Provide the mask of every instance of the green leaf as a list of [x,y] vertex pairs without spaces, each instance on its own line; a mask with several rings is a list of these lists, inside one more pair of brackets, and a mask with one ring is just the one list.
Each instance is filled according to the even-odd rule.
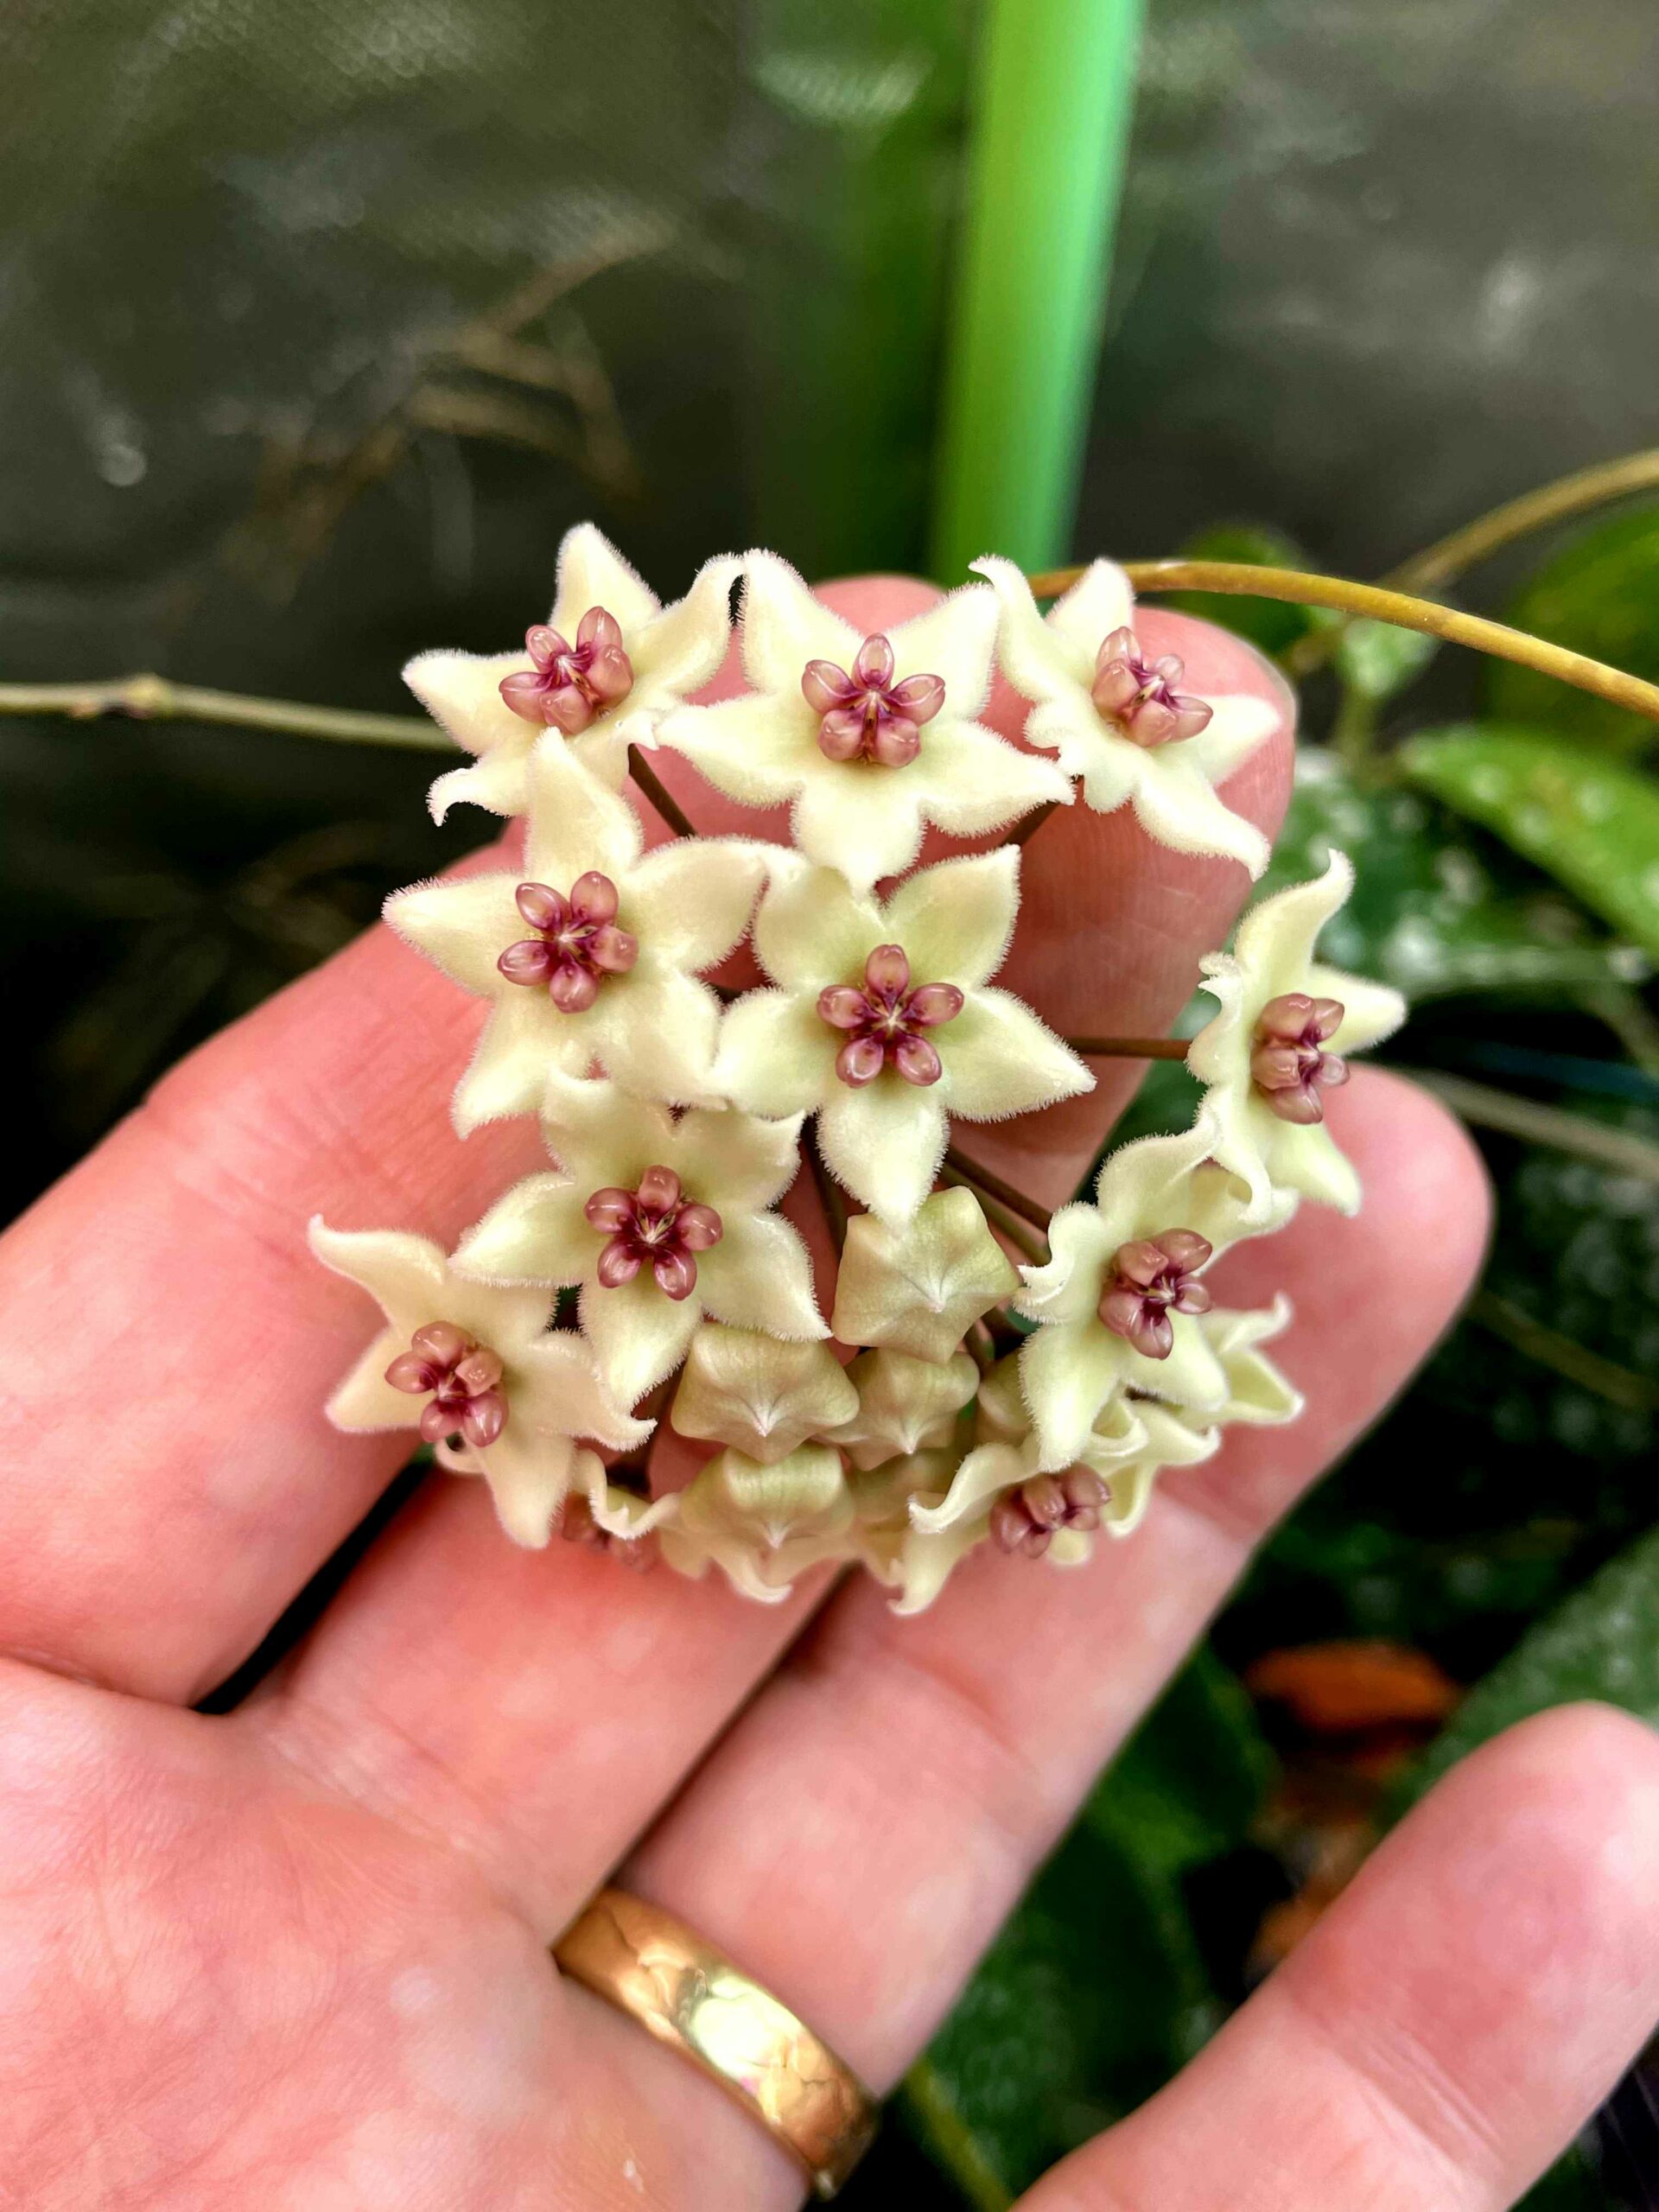
[[1659,1641],[1653,1630],[1659,1615],[1659,1530],[1657,1526],[1633,1543],[1535,1626],[1473,1689],[1402,1787],[1397,1809],[1402,1810],[1469,1752],[1518,1720],[1551,1707],[1580,1699],[1596,1699],[1621,1707],[1659,1726]]
[[1260,895],[1264,896],[1320,873],[1333,847],[1354,861],[1358,879],[1352,899],[1324,933],[1321,949],[1333,963],[1389,982],[1414,1001],[1479,990],[1573,991],[1610,980],[1640,981],[1648,967],[1640,953],[1597,936],[1574,906],[1543,888],[1498,845],[1475,839],[1454,817],[1419,793],[1357,785],[1342,761],[1324,749],[1304,748],[1298,756],[1296,789]]
[[[1217,593],[1185,592],[1161,595],[1160,603],[1211,621],[1244,637],[1268,655],[1280,655],[1313,629],[1329,626],[1342,618],[1326,610],[1309,608],[1280,601]],[[1179,557],[1241,563],[1304,570],[1310,565],[1306,553],[1285,536],[1267,527],[1251,524],[1219,524],[1205,528],[1187,539],[1179,549]]]
[[1211,1982],[1184,1897],[1183,1876],[1242,1840],[1271,1776],[1272,1762],[1243,1690],[1206,1650],[1192,1662],[1093,1795],[1080,1821],[1036,1880],[906,2088],[907,2115],[931,2154],[976,2208],[1000,2208],[1070,2150],[1148,2096],[1207,2039],[1224,2012]]
[[1334,662],[1342,679],[1370,702],[1380,703],[1404,689],[1422,672],[1438,649],[1438,639],[1425,633],[1390,624],[1357,617],[1345,624],[1335,645]]
[[1652,955],[1659,955],[1659,781],[1544,730],[1470,722],[1424,733],[1410,740],[1397,756],[1408,779],[1461,814],[1485,824],[1510,846],[1575,893],[1584,904]]
[[[1651,681],[1659,680],[1659,509],[1649,507],[1624,512],[1575,537],[1524,587],[1504,613],[1510,624]],[[1644,718],[1538,673],[1503,662],[1490,663],[1485,686],[1486,709],[1495,721],[1541,725],[1613,749],[1630,750],[1653,744],[1656,728]]]

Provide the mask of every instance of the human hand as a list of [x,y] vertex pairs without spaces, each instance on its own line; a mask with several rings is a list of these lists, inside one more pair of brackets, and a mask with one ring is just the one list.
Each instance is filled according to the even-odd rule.
[[[236,2205],[240,2212],[787,2206],[802,2193],[796,2170],[747,2115],[551,1967],[546,1947],[612,1868],[719,1943],[886,2091],[925,2042],[979,1952],[1268,1527],[1405,1381],[1468,1287],[1484,1234],[1484,1186],[1466,1142],[1432,1102],[1391,1077],[1359,1071],[1331,1113],[1369,1193],[1357,1221],[1309,1208],[1272,1244],[1230,1253],[1217,1274],[1237,1304],[1287,1287],[1298,1308],[1281,1356],[1311,1405],[1293,1431],[1233,1431],[1217,1460],[1166,1477],[1141,1534],[1071,1575],[982,1553],[924,1618],[897,1622],[866,1581],[760,1610],[710,1584],[626,1575],[575,1545],[523,1554],[501,1540],[482,1485],[434,1478],[359,1562],[308,1640],[227,1719],[183,1709],[234,1667],[366,1510],[397,1466],[399,1440],[334,1435],[316,1410],[362,1333],[359,1297],[306,1255],[306,1214],[458,1230],[538,1150],[523,1124],[486,1128],[458,1152],[441,1105],[477,1015],[381,930],[199,1053],[0,1244],[11,1459],[0,1512],[0,2188],[34,2212]],[[1529,1723],[1462,1768],[1404,1825],[1289,1961],[1173,2086],[1033,2191],[1030,2212],[1503,2205],[1517,2194],[1610,2085],[1659,2010],[1659,1751],[1636,1722],[1588,1708]],[[1025,918],[1007,980],[1059,1029],[1166,1027],[1243,893],[1242,871],[1162,854],[1129,821],[1073,810],[1050,820],[1027,858]],[[1116,1067],[1090,1098],[975,1135],[976,1154],[1052,1203],[1067,1195],[1135,1080]],[[1147,639],[1185,652],[1199,688],[1280,695],[1275,677],[1223,632],[1147,611]],[[1287,789],[1288,702],[1283,731],[1229,786],[1229,802],[1271,829]],[[885,581],[842,588],[836,603],[870,628],[915,612],[922,588]],[[704,828],[735,822],[689,774],[677,784]]]

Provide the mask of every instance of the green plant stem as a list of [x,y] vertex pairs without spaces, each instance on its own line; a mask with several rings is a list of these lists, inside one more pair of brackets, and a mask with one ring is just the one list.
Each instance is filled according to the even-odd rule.
[[[1163,560],[1125,563],[1126,572],[1136,592],[1205,591],[1264,597],[1295,604],[1323,607],[1424,632],[1535,670],[1659,722],[1659,689],[1633,676],[1506,626],[1402,593],[1344,579],[1250,563],[1202,561]],[[1078,567],[1032,576],[1030,588],[1038,597],[1058,597],[1085,572]]]
[[1510,543],[1565,518],[1659,485],[1659,447],[1631,454],[1578,471],[1530,491],[1485,513],[1408,557],[1379,580],[1383,585],[1402,590],[1421,590],[1442,586]]
[[1469,1318],[1535,1362],[1625,1410],[1647,1414],[1659,1409],[1659,1386],[1644,1376],[1627,1369],[1539,1322],[1513,1302],[1484,1288],[1475,1295],[1469,1309]]
[[1659,1145],[1626,1130],[1611,1128],[1558,1108],[1524,1098],[1510,1092],[1437,1071],[1402,1068],[1399,1070],[1433,1091],[1465,1122],[1587,1160],[1615,1172],[1659,1184]]
[[315,737],[334,741],[376,744],[446,752],[454,751],[453,740],[425,717],[385,715],[241,695],[181,684],[148,672],[117,679],[55,684],[0,685],[0,715],[64,715],[78,721],[118,714],[142,720],[187,719]]
[[1054,560],[1068,541],[1097,349],[1117,200],[1130,125],[1142,0],[987,0],[974,96],[963,236],[948,346],[932,546],[933,573],[953,582],[972,559],[995,547],[1027,567]]

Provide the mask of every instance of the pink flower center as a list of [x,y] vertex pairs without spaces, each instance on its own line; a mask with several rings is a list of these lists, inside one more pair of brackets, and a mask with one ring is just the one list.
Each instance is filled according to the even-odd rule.
[[861,758],[888,767],[901,767],[914,760],[920,747],[920,727],[939,714],[946,688],[939,677],[921,673],[893,683],[894,658],[888,638],[877,632],[863,641],[850,674],[834,663],[817,658],[807,664],[802,677],[802,693],[821,718],[817,741],[826,758],[842,763]]
[[612,1289],[632,1281],[648,1264],[658,1287],[669,1298],[680,1301],[691,1294],[698,1277],[695,1255],[718,1243],[724,1231],[721,1216],[710,1206],[685,1199],[680,1178],[666,1166],[647,1167],[634,1191],[611,1186],[596,1191],[585,1204],[586,1219],[608,1238],[599,1256],[596,1273],[601,1285]]
[[1099,1476],[1077,1465],[1061,1474],[1033,1478],[998,1500],[989,1516],[989,1533],[994,1542],[1006,1553],[1036,1558],[1047,1552],[1054,1533],[1064,1527],[1085,1531],[1097,1529],[1109,1490]]
[[1250,1071],[1254,1089],[1274,1115],[1295,1124],[1319,1124],[1325,1119],[1321,1090],[1346,1083],[1350,1072],[1343,1058],[1322,1048],[1340,1026],[1346,1010],[1341,1001],[1293,992],[1275,997],[1263,1009],[1254,1033]]
[[544,988],[560,1011],[575,1014],[592,1007],[603,976],[631,970],[638,958],[638,939],[614,924],[620,898],[613,880],[595,870],[580,876],[567,899],[548,886],[531,882],[519,884],[514,895],[520,915],[537,934],[511,944],[498,958],[498,969],[510,982],[526,987]]
[[1190,738],[1204,729],[1212,718],[1212,709],[1202,700],[1179,693],[1174,688],[1182,677],[1184,663],[1177,655],[1164,655],[1148,664],[1132,630],[1121,626],[1104,639],[1099,649],[1091,697],[1102,716],[1116,723],[1122,734],[1147,748]]
[[533,665],[531,670],[512,672],[498,687],[503,701],[515,714],[531,722],[556,728],[570,737],[582,733],[599,715],[617,705],[632,689],[635,675],[615,619],[601,607],[594,607],[582,617],[574,645],[548,625],[531,626],[524,640]]
[[1121,1246],[1112,1258],[1098,1306],[1098,1317],[1106,1327],[1128,1340],[1138,1352],[1153,1360],[1167,1358],[1174,1344],[1171,1313],[1196,1314],[1210,1310],[1212,1301],[1209,1292],[1195,1275],[1211,1256],[1212,1244],[1192,1230],[1175,1229]]
[[952,984],[931,982],[912,988],[909,960],[899,944],[879,945],[866,960],[863,986],[830,986],[818,996],[818,1014],[827,1026],[849,1033],[836,1057],[836,1071],[842,1082],[855,1089],[871,1083],[890,1062],[903,1079],[919,1087],[937,1083],[943,1071],[938,1052],[923,1032],[951,1022],[963,1007],[963,993]]
[[429,1398],[419,1421],[420,1434],[431,1444],[460,1433],[467,1445],[482,1451],[501,1434],[507,1418],[507,1399],[502,1389],[503,1364],[498,1355],[451,1323],[435,1321],[415,1331],[409,1350],[396,1357],[385,1371],[385,1381],[397,1390]]

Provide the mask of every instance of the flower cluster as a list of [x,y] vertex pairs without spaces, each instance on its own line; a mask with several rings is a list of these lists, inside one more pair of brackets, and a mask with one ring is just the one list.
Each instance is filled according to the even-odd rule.
[[[1359,1188],[1325,1122],[1325,1096],[1403,1014],[1396,995],[1319,964],[1314,941],[1351,886],[1347,863],[1259,904],[1202,971],[1219,1008],[1187,1054],[1205,1095],[1192,1129],[1109,1154],[1087,1195],[1009,1244],[1005,1187],[949,1148],[952,1127],[1031,1113],[1094,1086],[1085,1059],[997,982],[1017,925],[1022,851],[1018,841],[915,868],[925,830],[978,838],[1054,805],[1132,806],[1147,832],[1179,852],[1229,856],[1259,874],[1266,845],[1216,789],[1274,726],[1260,701],[1187,693],[1179,661],[1142,652],[1122,571],[1097,561],[1045,619],[1007,563],[886,634],[860,635],[771,553],[712,561],[666,609],[591,525],[565,538],[553,612],[515,653],[422,655],[408,681],[474,760],[434,785],[435,814],[462,798],[525,822],[517,863],[414,887],[387,902],[392,927],[487,1008],[453,1108],[461,1135],[499,1116],[537,1115],[550,1165],[505,1192],[449,1253],[416,1235],[312,1225],[316,1255],[378,1300],[385,1323],[329,1404],[342,1428],[415,1430],[448,1470],[484,1478],[508,1535],[535,1547],[553,1535],[701,1576],[713,1565],[747,1596],[775,1602],[811,1567],[859,1561],[916,1611],[971,1549],[1070,1565],[1141,1521],[1160,1471],[1206,1459],[1230,1424],[1290,1421],[1300,1402],[1263,1351],[1289,1313],[1218,1306],[1206,1273],[1231,1244],[1282,1228],[1304,1198],[1353,1211]],[[730,801],[791,810],[792,841],[686,836],[652,843],[626,785],[662,792],[646,755],[681,757]],[[743,692],[710,705],[695,702],[728,654],[732,587],[741,580]],[[701,1462],[684,1487],[654,1493],[650,1444],[665,1422]],[[980,721],[997,666],[1031,707],[1019,745]]]

